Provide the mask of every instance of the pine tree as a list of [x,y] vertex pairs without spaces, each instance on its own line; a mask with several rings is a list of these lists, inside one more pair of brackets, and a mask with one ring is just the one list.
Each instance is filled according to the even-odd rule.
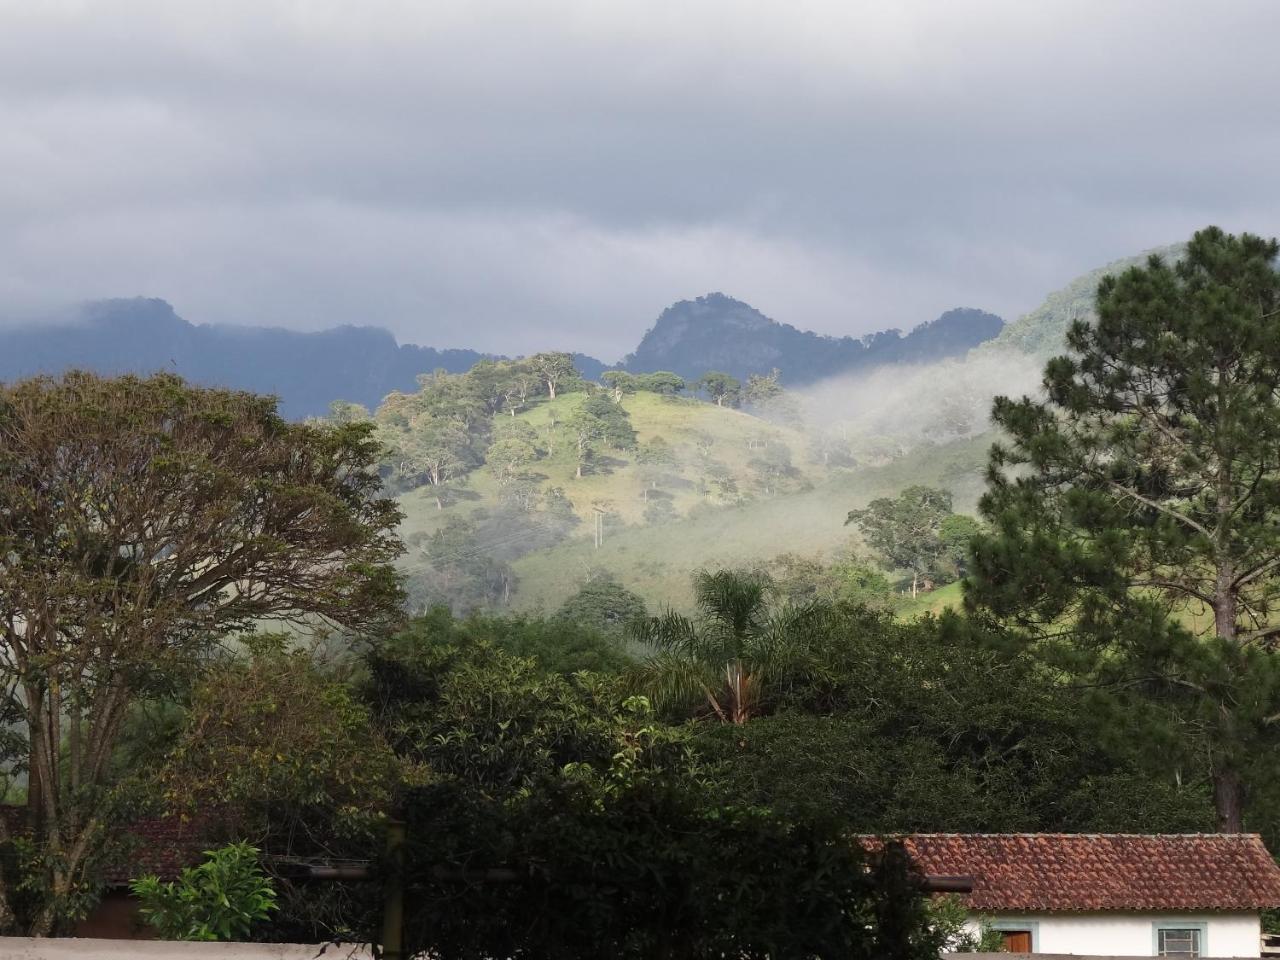
[[[1277,743],[1274,719],[1280,711],[1280,665],[1274,652],[1280,629],[1274,610],[1280,571],[1280,282],[1277,241],[1208,228],[1193,236],[1183,260],[1171,265],[1156,257],[1100,284],[1096,323],[1075,322],[1068,335],[1071,355],[1054,358],[1045,371],[1046,400],[998,398],[993,416],[1009,440],[994,447],[982,511],[993,529],[975,539],[967,603],[1017,623],[1046,648],[1073,655],[1075,668],[1091,671],[1098,682],[1140,692],[1207,738],[1219,829],[1230,832],[1243,830],[1248,778],[1268,766],[1256,761]],[[1207,626],[1194,630],[1197,613]]]

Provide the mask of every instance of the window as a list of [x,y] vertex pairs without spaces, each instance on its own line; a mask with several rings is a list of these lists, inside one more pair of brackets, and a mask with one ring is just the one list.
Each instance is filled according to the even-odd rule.
[[1156,925],[1155,934],[1156,955],[1162,957],[1179,957],[1196,958],[1204,956],[1205,925],[1192,923],[1172,924]]
[[1002,940],[1002,949],[1006,952],[1029,953],[1033,948],[1031,930],[1005,930],[1000,932]]
[[1002,950],[1006,952],[1033,953],[1039,950],[1038,922],[1033,921],[1011,918],[991,922],[990,927],[1001,935],[1002,942]]

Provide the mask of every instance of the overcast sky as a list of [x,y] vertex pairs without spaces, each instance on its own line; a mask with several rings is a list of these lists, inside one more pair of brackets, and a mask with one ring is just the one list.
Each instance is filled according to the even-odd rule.
[[670,302],[718,289],[748,301],[776,319],[834,335],[913,325],[961,304],[1015,317],[1075,275],[1116,257],[1176,240],[1207,223],[1271,234],[1280,230],[1279,4],[1270,0],[1015,0],[1011,2],[892,0],[579,0],[248,0],[120,2],[0,0],[0,305],[9,317],[84,298],[162,296],[189,320],[317,328],[346,322],[384,325],[409,342],[516,352],[563,346],[617,359]]

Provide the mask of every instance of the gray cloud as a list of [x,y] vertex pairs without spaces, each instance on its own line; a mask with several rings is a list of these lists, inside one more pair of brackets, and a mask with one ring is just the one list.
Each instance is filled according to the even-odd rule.
[[344,322],[379,323],[418,343],[511,351],[566,345],[616,358],[671,300],[723,289],[794,325],[845,334],[919,323],[954,305],[980,306],[1012,317],[1076,274],[1112,258],[1184,237],[1209,221],[1234,229],[1275,230],[1280,204],[1272,187],[1280,127],[1271,120],[1280,67],[1274,56],[1280,5],[1242,0],[1216,8],[1190,0],[992,2],[651,0],[642,3],[558,0],[117,2],[0,0],[0,297],[11,313],[81,298],[141,294],[166,297],[190,320],[318,327]]

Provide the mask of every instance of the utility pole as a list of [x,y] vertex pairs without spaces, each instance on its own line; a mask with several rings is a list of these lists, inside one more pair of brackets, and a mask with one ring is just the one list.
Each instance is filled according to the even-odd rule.
[[386,960],[404,960],[403,943],[404,909],[404,846],[406,834],[406,826],[402,821],[390,820],[387,825],[386,865],[387,871],[384,883],[383,925],[381,947],[381,956]]
[[595,547],[597,550],[601,548],[603,540],[604,518],[605,511],[601,508],[597,506],[593,506],[593,510],[595,514]]

